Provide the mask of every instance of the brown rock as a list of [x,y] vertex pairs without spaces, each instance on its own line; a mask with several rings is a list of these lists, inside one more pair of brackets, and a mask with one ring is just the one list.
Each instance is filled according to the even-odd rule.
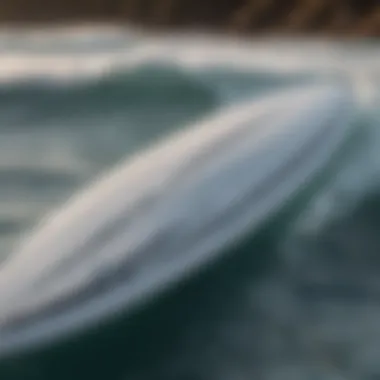
[[46,22],[69,21],[105,21],[126,22],[151,27],[181,28],[222,30],[232,32],[247,33],[271,31],[298,33],[302,32],[357,35],[368,36],[380,36],[380,2],[375,0],[213,0],[72,0],[2,0],[0,6],[0,21],[13,22]]

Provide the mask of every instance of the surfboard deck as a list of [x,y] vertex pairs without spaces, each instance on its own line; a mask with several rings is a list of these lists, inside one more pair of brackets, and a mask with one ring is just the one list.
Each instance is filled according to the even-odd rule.
[[[94,375],[102,372],[101,368],[114,368],[117,355],[106,365],[104,355],[106,347],[101,348],[107,336],[132,352],[137,340],[125,338],[144,320],[150,321],[144,328],[151,326],[150,307],[176,303],[171,296],[182,297],[178,289],[192,282],[194,278],[207,277],[206,273],[224,262],[237,261],[242,247],[250,246],[248,257],[255,257],[255,245],[275,238],[305,205],[337,169],[338,157],[354,144],[356,111],[353,97],[346,87],[314,84],[285,91],[226,109],[151,147],[120,165],[47,218],[5,263],[0,273],[0,362],[0,372],[10,370],[9,363],[17,357],[23,362],[38,362],[39,372],[50,371],[64,356],[73,358],[73,367],[84,374],[88,369],[82,357],[104,357],[93,367]],[[80,354],[84,349],[93,354]],[[68,373],[63,368],[62,377]],[[141,317],[140,311],[149,317]]]

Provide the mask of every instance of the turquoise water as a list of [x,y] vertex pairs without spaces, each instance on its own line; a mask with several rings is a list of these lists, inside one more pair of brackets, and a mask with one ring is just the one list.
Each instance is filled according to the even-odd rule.
[[203,296],[203,310],[190,310],[194,318],[184,324],[171,355],[154,366],[147,363],[132,375],[126,367],[118,378],[146,379],[306,379],[350,378],[373,379],[380,376],[380,275],[377,229],[380,225],[378,134],[380,123],[380,44],[369,43],[265,41],[253,42],[220,41],[199,36],[171,38],[144,36],[130,32],[93,30],[69,32],[3,32],[0,36],[0,253],[3,258],[12,252],[20,238],[53,208],[69,198],[73,193],[120,160],[171,132],[229,104],[303,82],[342,78],[352,84],[363,116],[361,122],[368,131],[368,141],[351,159],[325,191],[317,196],[288,237],[272,248],[280,260],[260,282],[248,274],[236,274],[236,289],[232,300],[222,288]]

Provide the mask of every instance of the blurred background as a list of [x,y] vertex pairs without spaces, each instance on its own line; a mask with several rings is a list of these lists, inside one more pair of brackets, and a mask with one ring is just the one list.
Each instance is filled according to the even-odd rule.
[[[159,342],[153,342],[150,331],[136,336],[143,348],[153,347],[150,358],[131,369],[127,365],[112,379],[219,380],[288,380],[321,379],[374,380],[380,378],[380,238],[379,135],[380,115],[380,9],[378,0],[109,0],[0,0],[0,219],[0,258],[11,255],[25,235],[45,216],[98,176],[148,144],[231,104],[309,82],[343,79],[352,86],[358,105],[358,126],[367,132],[363,143],[322,191],[314,196],[287,237],[258,252],[271,260],[259,276],[256,268],[245,268],[243,273],[225,273],[215,282],[202,281],[193,295],[179,295],[183,306],[176,322],[170,325],[158,317],[154,328],[170,333]],[[59,379],[35,365],[11,370],[4,379]],[[76,372],[69,363],[59,370],[63,379]],[[169,335],[171,344],[163,359],[159,357]],[[110,340],[108,347],[111,357],[113,344]]]
[[71,0],[64,1],[52,0],[2,0],[0,7],[0,20],[6,22],[79,22],[108,21],[134,24],[149,27],[202,28],[234,33],[292,32],[334,34],[357,36],[380,36],[380,5],[378,0],[271,0],[220,0],[216,1],[184,0]]

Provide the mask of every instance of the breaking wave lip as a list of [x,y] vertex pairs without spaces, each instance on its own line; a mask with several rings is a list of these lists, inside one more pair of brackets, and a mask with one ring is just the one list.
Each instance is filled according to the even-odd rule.
[[193,70],[220,67],[250,72],[259,71],[287,74],[319,72],[326,73],[343,69],[348,72],[365,71],[379,73],[380,61],[380,52],[372,48],[370,43],[364,45],[369,48],[363,58],[363,46],[354,42],[320,40],[278,39],[268,38],[256,40],[246,40],[194,34],[160,35],[156,37],[130,29],[98,27],[82,28],[74,27],[33,30],[0,30],[0,55],[2,63],[0,69],[0,82],[17,81],[31,76],[58,81],[73,81],[89,79],[114,71],[131,69],[149,62],[157,64],[172,64]]

